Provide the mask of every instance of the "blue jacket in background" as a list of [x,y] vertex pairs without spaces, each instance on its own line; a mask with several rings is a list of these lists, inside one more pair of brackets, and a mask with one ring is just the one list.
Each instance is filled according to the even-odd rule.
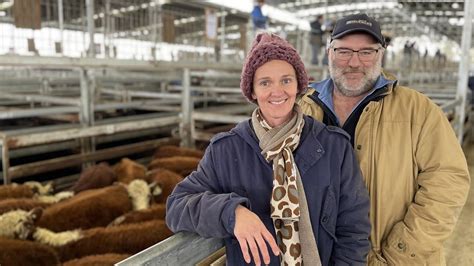
[[255,29],[266,29],[267,25],[266,26],[267,21],[267,17],[263,15],[261,8],[259,5],[256,5],[252,11],[251,14],[252,19],[253,23]]
[[[227,261],[227,265],[245,265],[239,244],[233,234],[235,223],[235,209],[238,204],[242,204],[258,215],[267,228],[276,237],[270,213],[270,201],[273,180],[271,164],[266,162],[262,156],[258,141],[251,127],[250,119],[239,124],[228,133],[222,133],[213,138],[197,170],[192,173],[178,185],[168,199],[166,220],[169,227],[173,232],[184,231],[195,232],[204,237],[225,238]],[[309,117],[305,116],[305,124],[299,146],[293,153],[300,173],[306,194],[313,230],[323,265],[365,265],[369,244],[370,223],[369,218],[369,200],[368,193],[363,183],[359,167],[346,133],[339,129],[325,126]],[[270,265],[280,265],[278,257],[272,255]]]

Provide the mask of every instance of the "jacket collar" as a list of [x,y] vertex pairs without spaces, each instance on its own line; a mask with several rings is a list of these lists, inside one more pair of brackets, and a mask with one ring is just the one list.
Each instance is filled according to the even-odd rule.
[[[315,92],[313,93],[313,97],[318,97],[334,114],[335,112],[334,110],[333,97],[332,97],[334,85],[332,78],[328,78],[328,79],[318,82],[310,84],[310,87],[314,88]],[[374,87],[364,98],[362,98],[352,111],[356,109],[359,104],[372,95],[378,90],[388,87],[387,94],[390,94],[396,85],[397,81],[394,76],[388,73],[382,72],[382,74],[378,77]]]
[[[304,114],[305,124],[302,132],[302,136],[298,147],[295,152],[295,159],[298,163],[298,168],[302,176],[309,168],[310,168],[321,158],[325,151],[322,145],[319,141],[317,137],[325,127],[322,123],[317,122],[313,119],[305,115]],[[239,123],[235,128],[234,127],[231,131],[239,136],[247,143],[251,146],[254,151],[260,154],[262,149],[259,146],[258,140],[251,126],[251,122],[250,119]],[[261,155],[262,161],[263,162],[267,163]]]

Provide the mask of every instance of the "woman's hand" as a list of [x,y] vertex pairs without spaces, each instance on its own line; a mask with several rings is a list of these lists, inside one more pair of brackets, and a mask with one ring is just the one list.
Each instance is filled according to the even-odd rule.
[[234,231],[235,236],[239,242],[244,259],[247,263],[251,262],[249,251],[249,248],[256,265],[260,265],[261,261],[260,260],[259,250],[262,255],[264,264],[270,264],[270,258],[265,241],[269,244],[275,256],[278,256],[280,251],[276,242],[271,233],[267,229],[258,216],[254,213],[241,205],[238,205],[235,211],[236,221]]

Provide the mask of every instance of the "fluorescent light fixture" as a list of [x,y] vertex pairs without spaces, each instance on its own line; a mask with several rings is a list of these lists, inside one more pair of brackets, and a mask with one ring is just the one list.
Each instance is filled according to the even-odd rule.
[[390,9],[399,8],[402,6],[397,2],[392,1],[386,2],[375,2],[357,3],[338,5],[334,5],[326,7],[322,7],[306,9],[297,12],[296,15],[298,17],[306,17],[310,16],[323,15],[327,13],[337,13],[347,11],[363,11],[373,9],[386,9],[384,8]]

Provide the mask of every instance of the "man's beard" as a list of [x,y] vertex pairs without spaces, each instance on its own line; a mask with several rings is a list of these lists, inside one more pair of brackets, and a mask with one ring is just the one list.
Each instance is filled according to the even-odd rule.
[[[344,68],[339,68],[335,66],[333,61],[329,59],[329,72],[337,90],[343,95],[347,97],[355,97],[360,96],[366,93],[372,89],[381,73],[381,60],[377,60],[377,62],[370,68],[358,67],[360,68],[353,68],[349,66]],[[356,85],[350,85],[344,74],[352,72],[362,72],[365,74]]]

